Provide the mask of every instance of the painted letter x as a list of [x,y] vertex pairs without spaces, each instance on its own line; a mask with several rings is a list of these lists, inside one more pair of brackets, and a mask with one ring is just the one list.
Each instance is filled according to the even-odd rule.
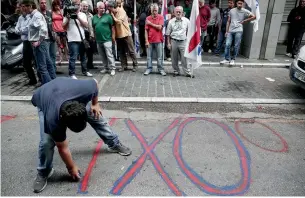
[[176,118],[167,129],[163,132],[149,145],[144,137],[134,124],[130,119],[126,120],[126,123],[132,133],[134,134],[141,144],[144,150],[144,151],[141,155],[126,171],[123,176],[118,179],[114,184],[113,188],[110,192],[111,194],[120,195],[122,190],[128,185],[141,169],[143,165],[146,160],[147,156],[149,156],[155,168],[162,178],[166,183],[171,190],[175,195],[180,196],[184,195],[184,194],[171,179],[167,173],[165,171],[160,163],[159,159],[157,157],[153,151],[155,147],[164,137],[167,134],[180,122],[180,118]]

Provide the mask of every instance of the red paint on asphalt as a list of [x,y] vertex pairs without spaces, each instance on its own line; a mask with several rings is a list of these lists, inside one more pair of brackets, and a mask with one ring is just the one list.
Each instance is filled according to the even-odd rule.
[[15,115],[13,116],[1,115],[1,118],[0,123],[13,119],[16,117]]
[[[104,141],[100,140],[97,145],[93,154],[93,156],[90,162],[86,172],[81,183],[80,192],[86,192],[87,190],[90,177],[92,170],[96,163],[99,152],[103,144],[103,142]],[[118,119],[116,118],[112,118],[109,123],[110,126],[112,126],[115,122]]]

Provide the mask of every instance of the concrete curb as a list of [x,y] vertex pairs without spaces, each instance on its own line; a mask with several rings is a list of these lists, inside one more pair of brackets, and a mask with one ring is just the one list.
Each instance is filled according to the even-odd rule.
[[[161,102],[166,103],[201,103],[225,103],[246,104],[305,104],[305,100],[303,99],[268,99],[246,98],[186,98],[164,97],[114,97],[102,96],[98,98],[100,102],[148,102],[157,103]],[[11,96],[3,95],[5,96],[1,96],[1,101],[30,101],[32,97],[33,96]]]
[[[236,62],[234,66],[231,67],[242,67],[240,66],[246,67],[259,68],[259,67],[278,68],[283,68],[288,67],[292,64],[290,62],[286,63],[272,63],[254,62]],[[219,62],[202,62],[201,68],[202,67],[229,67],[229,65],[228,64],[222,65],[221,66]],[[139,67],[146,67],[146,61],[138,61]],[[68,66],[68,61],[63,61],[59,67],[64,66]],[[164,66],[171,66],[171,62],[167,61],[165,61],[164,64]],[[100,65],[102,64],[102,61],[95,61],[92,63]],[[132,66],[132,62],[128,61],[128,65]],[[78,61],[77,60],[76,65],[80,65],[80,62]],[[116,65],[119,66],[120,64],[120,62],[116,62]],[[156,65],[156,62],[153,62],[154,65]],[[58,61],[57,64],[58,66]]]

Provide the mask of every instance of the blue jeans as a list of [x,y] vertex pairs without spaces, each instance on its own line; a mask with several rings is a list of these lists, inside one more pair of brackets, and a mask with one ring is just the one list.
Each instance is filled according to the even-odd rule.
[[152,59],[153,51],[156,51],[157,57],[157,65],[158,71],[164,70],[163,65],[163,43],[150,43],[148,48],[147,49],[147,70],[148,68],[151,72],[153,68],[152,65]]
[[80,59],[81,63],[82,72],[84,75],[87,71],[87,66],[86,62],[85,49],[83,44],[81,43],[83,42],[68,42],[69,54],[69,75],[75,75],[75,63],[77,59],[78,55],[80,55]]
[[[39,158],[39,163],[37,169],[39,174],[46,177],[54,165],[52,165],[54,152],[55,143],[51,136],[44,131],[45,124],[45,120],[43,112],[38,108],[38,113],[40,125],[40,135],[39,152],[38,150]],[[115,147],[119,142],[118,135],[114,133],[108,123],[107,119],[101,116],[100,117],[99,119],[95,119],[90,113],[91,102],[89,102],[86,107],[87,111],[88,118],[88,122],[91,126],[96,132],[99,136],[109,148]]]
[[220,31],[218,35],[218,36],[217,46],[214,53],[217,54],[219,54],[222,48],[226,37],[225,38],[225,34],[226,32],[224,31]]
[[49,42],[45,41],[42,41],[38,47],[33,47],[33,51],[36,62],[37,71],[41,77],[42,84],[44,84],[56,78],[56,75],[54,67],[50,57],[49,50]]
[[54,67],[54,68],[56,72],[56,42],[54,41],[49,41],[49,49],[50,57]]
[[[230,61],[231,59],[234,60],[235,60],[238,54],[241,41],[243,32],[235,32],[233,33],[228,33],[228,35],[226,39],[225,54],[225,59]],[[234,38],[234,50],[232,58],[230,56],[230,49],[232,44],[233,36]]]

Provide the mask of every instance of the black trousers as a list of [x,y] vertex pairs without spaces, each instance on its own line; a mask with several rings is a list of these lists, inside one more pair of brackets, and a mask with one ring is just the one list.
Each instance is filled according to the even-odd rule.
[[305,30],[305,28],[293,27],[290,26],[288,32],[288,40],[286,52],[289,53],[293,54],[291,55],[296,55],[298,52],[300,48],[300,46]]
[[23,41],[23,66],[27,74],[29,79],[30,79],[30,82],[37,82],[35,74],[32,63],[34,55],[33,54],[33,50],[30,42],[28,41]]
[[87,69],[92,69],[93,67],[93,56],[94,54],[97,50],[96,42],[93,40],[91,40],[89,39],[90,48],[86,50],[87,60]]
[[139,25],[139,35],[140,45],[143,51],[143,55],[144,55],[148,54],[146,53],[145,38],[145,25]]
[[205,51],[212,50],[213,52],[214,48],[214,44],[216,40],[217,36],[218,28],[214,26],[208,26],[207,29],[207,36],[209,40],[208,44],[205,49]]

